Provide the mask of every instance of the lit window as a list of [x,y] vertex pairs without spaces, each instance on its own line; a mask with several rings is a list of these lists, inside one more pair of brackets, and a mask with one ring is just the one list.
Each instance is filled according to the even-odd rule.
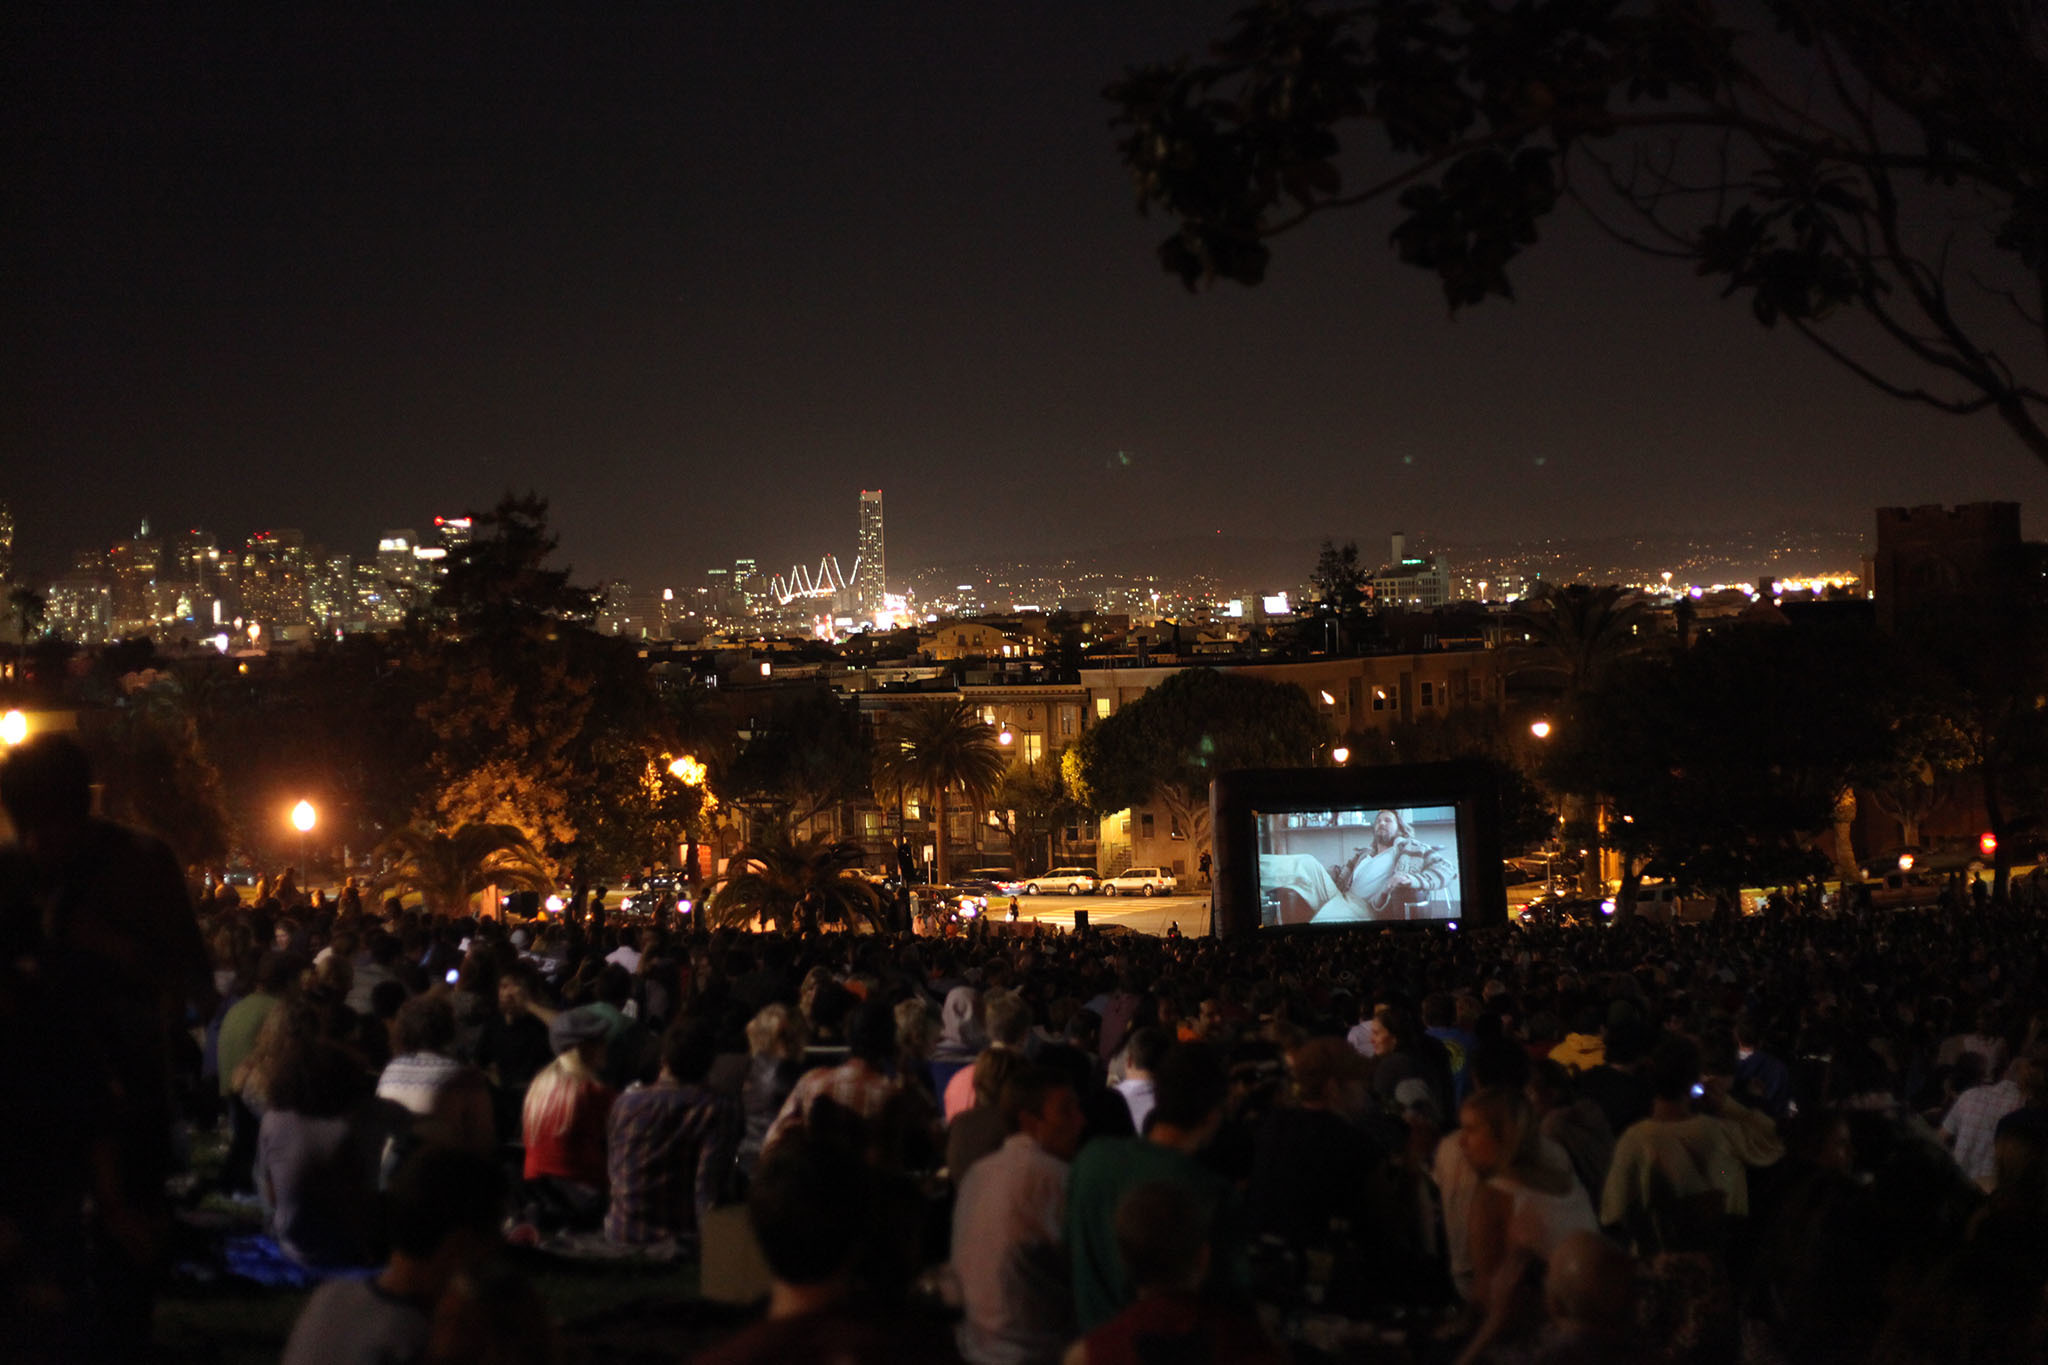
[[1103,697],[1095,699],[1095,711],[1098,719],[1107,719],[1111,713],[1111,704],[1109,698]]
[[1023,760],[1027,763],[1037,763],[1042,759],[1044,738],[1036,733],[1024,733],[1018,736],[1021,746]]
[[1075,732],[1076,712],[1077,708],[1069,706],[1061,706],[1059,710],[1059,732],[1062,737],[1072,737]]

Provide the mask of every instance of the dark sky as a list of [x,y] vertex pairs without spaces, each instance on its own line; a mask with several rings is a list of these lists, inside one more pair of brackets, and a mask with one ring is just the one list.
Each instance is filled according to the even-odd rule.
[[1994,422],[1924,415],[1877,396],[1671,266],[1618,256],[1588,230],[1561,223],[1519,274],[1520,301],[1447,319],[1434,282],[1391,259],[1382,218],[1336,216],[1282,243],[1268,284],[1189,295],[1155,266],[1157,224],[1136,217],[1099,90],[1127,62],[1192,49],[1236,3],[691,3],[667,5],[277,6],[206,24],[189,7],[18,4],[6,16],[0,482],[29,562],[55,569],[74,547],[112,541],[146,514],[161,528],[299,526],[340,550],[528,486],[548,495],[579,574],[679,584],[740,553],[773,565],[853,550],[857,490],[885,489],[892,565],[969,551],[1085,549],[1142,532],[1479,538],[1750,525],[1864,526],[1876,504],[2048,496],[2042,472]]

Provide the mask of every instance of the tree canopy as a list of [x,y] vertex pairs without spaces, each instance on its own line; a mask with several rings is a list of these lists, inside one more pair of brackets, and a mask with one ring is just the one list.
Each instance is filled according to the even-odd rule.
[[885,928],[885,904],[879,892],[860,873],[864,853],[857,842],[794,838],[786,824],[773,823],[736,853],[709,906],[709,919],[718,926],[738,926],[764,916],[781,928],[813,933],[822,925]]
[[1002,782],[1009,761],[994,732],[969,701],[926,701],[894,716],[878,746],[874,769],[875,787],[881,792],[918,794],[931,807],[934,824],[935,875],[942,881],[950,875],[947,810],[951,793],[959,792],[977,813],[984,810]]
[[1214,775],[1230,769],[1305,766],[1332,737],[1327,724],[1301,689],[1239,673],[1190,667],[1178,671],[1086,732],[1072,750],[1070,778],[1077,796],[1099,814],[1122,810],[1166,795],[1191,815],[1196,804],[1206,813],[1206,793]]
[[491,511],[474,516],[474,538],[448,553],[443,576],[431,600],[434,613],[453,622],[462,632],[495,636],[544,627],[559,621],[589,621],[595,609],[596,593],[571,583],[571,571],[548,563],[560,543],[547,524],[548,501],[532,492],[519,497],[508,492]]
[[1636,866],[1647,860],[1657,872],[1714,889],[1779,884],[1825,870],[1827,861],[1810,850],[1810,836],[1829,828],[1842,789],[1882,761],[1890,744],[1887,717],[1878,686],[1885,646],[1874,634],[1743,624],[1716,632],[1689,651],[1635,658],[1600,688],[1577,697],[1553,734],[1545,775],[1563,790],[1601,795],[1611,811],[1606,841]]
[[1141,64],[1107,89],[1141,209],[1159,208],[1174,224],[1158,253],[1165,268],[1191,286],[1220,278],[1255,285],[1266,275],[1272,239],[1330,211],[1390,200],[1399,215],[1390,240],[1401,261],[1436,274],[1452,310],[1514,295],[1510,269],[1562,203],[1582,208],[1616,243],[1676,261],[1748,305],[1760,324],[1789,328],[1883,393],[1950,413],[1994,413],[2038,458],[2048,462],[2048,375],[2041,355],[2048,308],[2048,40],[2038,4],[1936,0],[1762,0],[1733,19],[1731,3],[1652,0],[1259,0],[1237,13],[1205,59]]

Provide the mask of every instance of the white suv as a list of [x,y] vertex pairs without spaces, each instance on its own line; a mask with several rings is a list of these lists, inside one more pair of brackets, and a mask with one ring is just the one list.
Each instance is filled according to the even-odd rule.
[[1156,866],[1134,866],[1102,882],[1101,889],[1108,896],[1132,893],[1148,896],[1172,893],[1177,885],[1175,876]]
[[1025,894],[1035,895],[1062,892],[1071,896],[1095,892],[1098,884],[1097,874],[1091,869],[1083,867],[1058,867],[1041,876],[1026,879]]

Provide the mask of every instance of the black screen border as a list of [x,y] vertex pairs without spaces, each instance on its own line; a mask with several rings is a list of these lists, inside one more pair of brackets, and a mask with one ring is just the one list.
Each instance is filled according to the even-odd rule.
[[1447,804],[1456,811],[1459,879],[1463,889],[1460,928],[1483,929],[1507,925],[1497,778],[1487,764],[1455,761],[1438,763],[1357,768],[1232,770],[1219,775],[1211,786],[1214,910],[1211,922],[1214,935],[1320,933],[1376,928],[1447,928],[1447,921],[1357,921],[1328,925],[1261,925],[1258,896],[1256,816],[1369,807],[1408,808]]

